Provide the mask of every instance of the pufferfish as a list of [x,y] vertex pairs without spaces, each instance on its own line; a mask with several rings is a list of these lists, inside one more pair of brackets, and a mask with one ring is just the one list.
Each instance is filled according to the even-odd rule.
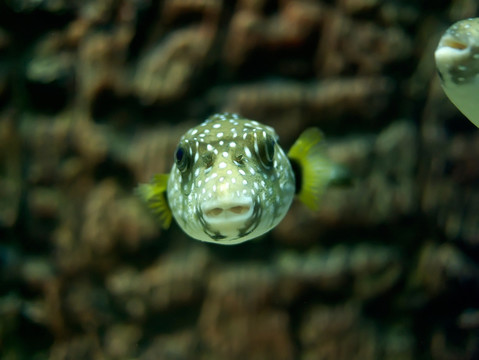
[[237,244],[260,236],[275,227],[286,215],[295,195],[307,206],[314,210],[318,209],[320,195],[330,182],[340,183],[348,177],[343,168],[334,164],[324,156],[323,135],[318,128],[310,128],[304,131],[286,155],[278,143],[278,137],[273,128],[252,120],[241,118],[236,114],[215,114],[201,124],[190,129],[181,137],[174,156],[174,163],[170,173],[153,176],[151,183],[138,185],[137,192],[158,217],[163,228],[169,227],[173,217],[184,232],[194,239],[219,244]]
[[472,123],[479,127],[479,18],[471,18],[456,22],[445,32],[441,39],[435,52],[435,58],[438,72],[440,76],[443,89],[451,101]]

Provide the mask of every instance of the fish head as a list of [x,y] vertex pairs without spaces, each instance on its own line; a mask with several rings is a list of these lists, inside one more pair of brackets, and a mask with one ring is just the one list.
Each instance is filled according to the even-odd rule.
[[290,207],[295,191],[295,181],[293,171],[289,160],[277,142],[278,137],[272,128],[251,120],[242,119],[234,114],[219,114],[213,116],[203,123],[191,129],[184,134],[180,141],[175,154],[175,160],[168,183],[167,192],[168,201],[174,217],[181,228],[191,237],[204,241],[223,244],[236,244],[260,236],[278,224]]
[[448,97],[463,114],[473,123],[479,127],[479,18],[474,18],[459,21],[451,26],[444,34],[441,39],[435,52],[435,58],[438,72],[440,76],[442,88]]
[[438,69],[442,79],[447,78],[446,80],[456,84],[465,83],[476,80],[477,74],[479,74],[479,18],[472,18],[459,21],[449,27],[442,37],[435,52],[435,57]]

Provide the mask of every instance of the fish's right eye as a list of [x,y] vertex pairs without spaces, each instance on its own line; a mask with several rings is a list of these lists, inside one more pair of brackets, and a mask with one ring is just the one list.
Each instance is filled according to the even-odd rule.
[[189,162],[189,157],[184,148],[180,146],[181,147],[178,147],[175,154],[175,158],[176,164],[179,170],[183,172],[187,169]]

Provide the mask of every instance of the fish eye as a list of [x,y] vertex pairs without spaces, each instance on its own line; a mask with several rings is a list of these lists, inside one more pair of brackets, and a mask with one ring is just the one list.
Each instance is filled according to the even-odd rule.
[[275,146],[276,142],[275,141],[272,137],[269,137],[266,141],[265,148],[265,152],[266,158],[268,162],[273,162],[275,150]]
[[275,148],[276,142],[274,138],[270,136],[267,136],[266,138],[259,148],[259,157],[264,166],[268,168],[272,166],[274,160]]
[[176,164],[179,170],[183,172],[187,169],[189,162],[189,158],[184,148],[180,146],[176,149],[175,158]]

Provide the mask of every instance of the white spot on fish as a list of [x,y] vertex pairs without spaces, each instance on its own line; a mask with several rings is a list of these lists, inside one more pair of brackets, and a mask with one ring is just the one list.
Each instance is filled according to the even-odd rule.
[[220,169],[225,168],[227,167],[227,164],[224,162],[222,162],[218,165]]

